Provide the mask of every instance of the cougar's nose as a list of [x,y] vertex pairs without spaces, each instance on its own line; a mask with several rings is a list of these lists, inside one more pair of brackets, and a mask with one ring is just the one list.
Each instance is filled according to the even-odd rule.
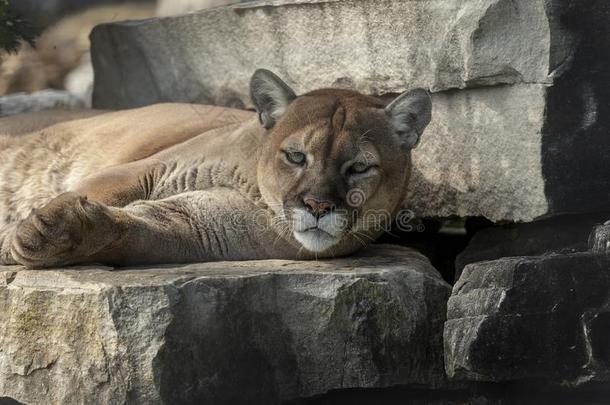
[[307,210],[318,219],[331,212],[334,208],[334,204],[329,201],[324,201],[316,199],[317,198],[306,197],[303,201],[305,205]]

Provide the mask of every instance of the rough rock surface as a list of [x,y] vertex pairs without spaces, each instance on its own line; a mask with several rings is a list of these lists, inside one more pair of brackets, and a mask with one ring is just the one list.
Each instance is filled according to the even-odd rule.
[[491,87],[453,92],[442,92],[433,95],[433,118],[413,156],[414,171],[407,206],[419,216],[433,217],[460,216],[483,216],[493,220],[528,221],[548,213],[550,209],[545,187],[542,163],[540,154],[543,134],[546,86],[540,85],[516,85],[503,87]]
[[268,404],[323,393],[332,389],[355,387],[381,387],[409,383],[437,386],[443,383],[442,332],[449,287],[421,254],[405,248],[377,244],[356,257],[316,262],[273,261],[212,263],[144,269],[81,268],[30,272],[16,267],[4,267],[0,272],[0,396],[31,404],[90,403],[109,404],[126,403],[209,404],[254,403]]
[[607,221],[602,224],[596,225],[593,229],[589,237],[589,248],[592,252],[600,254],[610,255],[610,221]]
[[589,383],[610,381],[610,351],[607,344],[610,338],[610,259],[606,256],[589,253],[507,258],[467,265],[448,302],[448,318],[444,330],[445,365],[448,376],[456,380],[485,381],[536,380],[575,387]]
[[[587,251],[592,243],[598,245],[594,241],[602,241],[604,226],[596,227],[599,231],[589,238],[592,229],[597,224],[603,223],[610,215],[606,213],[597,213],[595,214],[561,216],[524,224],[511,224],[487,228],[476,233],[469,242],[467,247],[458,255],[455,261],[455,280],[458,280],[464,267],[468,264],[481,261],[495,260],[503,257],[526,256],[535,256],[552,253],[564,253],[583,252]],[[607,225],[604,229],[610,229]]]
[[64,109],[71,110],[84,108],[86,104],[85,100],[81,99],[74,95],[66,91],[48,89],[29,94],[23,93],[17,93],[5,96],[0,96],[0,117],[41,111],[53,109]]
[[96,74],[93,105],[102,108],[126,108],[167,101],[207,103],[250,108],[247,88],[250,75],[258,67],[273,69],[300,93],[324,86],[350,87],[371,94],[397,93],[418,85],[435,91],[433,120],[414,156],[415,171],[408,205],[418,216],[483,216],[495,221],[528,221],[548,215],[602,210],[610,204],[610,172],[602,169],[610,151],[610,111],[610,59],[610,28],[606,22],[610,14],[610,5],[598,0],[584,6],[559,0],[437,0],[415,1],[381,0],[364,1],[302,0],[281,0],[234,5],[181,16],[135,22],[102,24],[92,32],[92,58]]
[[[248,78],[257,67],[269,68],[284,77],[298,93],[326,86],[337,85],[353,87],[365,93],[378,94],[403,91],[416,85],[437,90],[523,82],[542,84],[551,83],[557,63],[566,60],[572,49],[568,46],[550,47],[556,37],[569,44],[570,32],[563,33],[560,26],[551,24],[542,0],[436,0],[418,1],[376,0],[372,1],[290,0],[285,1],[262,1],[212,9],[197,13],[149,21],[105,24],[95,29],[92,38],[98,58],[93,59],[100,71],[99,86],[104,89],[107,80],[116,83],[121,73],[129,73],[122,79],[125,86],[97,92],[95,101],[102,106],[130,106],[164,98],[225,104],[249,105]],[[136,61],[149,61],[149,66],[139,68],[140,80],[132,82],[137,67],[128,68]],[[156,86],[141,87],[143,80],[153,80]]]

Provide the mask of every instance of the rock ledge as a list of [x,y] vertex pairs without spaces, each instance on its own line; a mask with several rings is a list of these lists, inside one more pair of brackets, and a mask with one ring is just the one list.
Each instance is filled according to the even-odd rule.
[[320,394],[332,389],[355,387],[380,387],[411,383],[437,386],[444,383],[442,356],[442,331],[449,288],[425,257],[409,249],[377,244],[355,257],[315,262],[272,261],[206,263],[145,269],[77,268],[31,272],[17,267],[0,267],[0,390],[0,396],[30,404],[69,403],[196,403],[217,404],[243,402],[268,404]]

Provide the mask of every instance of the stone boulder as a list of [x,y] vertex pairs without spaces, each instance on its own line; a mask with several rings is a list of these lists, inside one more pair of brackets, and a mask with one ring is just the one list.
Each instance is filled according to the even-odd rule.
[[476,232],[469,242],[467,246],[455,259],[455,280],[458,280],[464,267],[468,264],[481,261],[486,261],[515,256],[536,256],[553,253],[587,252],[593,240],[601,240],[604,227],[595,227],[600,230],[595,234],[600,236],[589,236],[593,227],[610,217],[609,213],[595,213],[593,214],[560,216],[524,224],[509,224],[491,227]]
[[[523,83],[551,85],[563,63],[573,56],[574,35],[548,16],[544,0],[431,0],[408,2],[398,0],[346,1],[322,0],[269,0],[221,7],[181,16],[133,22],[111,22],[97,27],[92,34],[99,70],[100,87],[106,80],[116,83],[121,72],[130,74],[122,79],[129,89],[110,88],[96,94],[96,103],[128,107],[164,98],[250,106],[248,81],[255,68],[266,67],[280,74],[300,93],[326,86],[350,87],[369,94],[402,92],[414,86],[426,87],[436,92],[451,89]],[[154,81],[141,89],[131,79],[136,72],[135,61],[151,62],[145,77]],[[131,56],[123,61],[120,56]]]
[[92,58],[96,74],[92,104],[97,108],[121,109],[168,101],[251,107],[247,87],[250,76],[256,68],[268,68],[279,74],[300,93],[326,86],[347,87],[375,95],[400,92],[418,85],[434,91],[433,120],[413,158],[415,169],[407,205],[420,217],[483,216],[495,221],[525,221],[560,213],[574,213],[605,209],[610,202],[610,172],[602,169],[610,152],[610,113],[605,111],[610,104],[610,27],[607,23],[610,6],[605,0],[584,4],[559,0],[462,0],[388,1],[270,0],[223,7],[181,16],[135,22],[101,24],[92,31]]
[[448,303],[448,318],[444,329],[445,365],[448,376],[456,381],[527,381],[565,387],[583,387],[589,384],[610,382],[610,295],[610,257],[589,253],[508,258],[471,264],[465,267],[463,275],[454,287]]
[[134,269],[116,269],[97,267],[31,271],[6,266],[0,272],[0,396],[29,404],[70,403],[232,404],[239,403],[272,404],[342,388],[359,387],[385,387],[397,384],[419,384],[433,388],[445,383],[442,355],[442,331],[450,289],[425,257],[409,249],[387,245],[376,245],[354,257],[334,260],[300,262],[291,261],[222,262]]

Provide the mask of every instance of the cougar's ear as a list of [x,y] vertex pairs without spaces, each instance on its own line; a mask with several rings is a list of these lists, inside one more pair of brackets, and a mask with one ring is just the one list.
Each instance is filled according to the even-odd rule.
[[432,107],[431,98],[428,92],[423,89],[419,88],[404,93],[400,95],[385,108],[386,113],[390,119],[395,132],[399,137],[406,148],[411,149],[416,147],[424,130],[431,120]]
[[250,95],[258,113],[259,119],[262,125],[267,129],[271,129],[284,113],[290,102],[296,98],[295,92],[276,75],[270,71],[265,69],[257,69],[253,75],[250,82]]

